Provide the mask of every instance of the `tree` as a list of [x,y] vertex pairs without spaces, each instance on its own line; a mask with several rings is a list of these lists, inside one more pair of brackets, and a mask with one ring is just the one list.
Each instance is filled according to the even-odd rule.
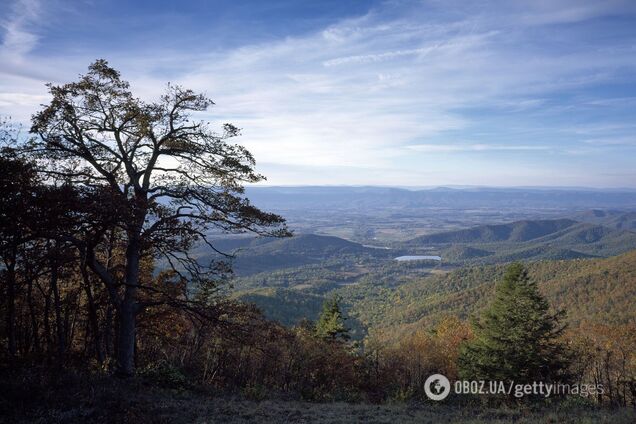
[[345,325],[345,319],[340,308],[340,299],[337,295],[324,302],[322,311],[315,326],[315,332],[318,337],[330,340],[336,340],[338,339],[347,340],[351,337],[348,335],[349,330]]
[[17,350],[16,341],[16,293],[18,289],[17,268],[24,245],[32,236],[28,223],[34,190],[37,184],[35,172],[30,164],[16,157],[12,150],[4,148],[0,152],[0,258],[2,262],[2,268],[0,274],[6,304],[5,319],[5,330],[7,338],[7,350],[10,358],[16,355]]
[[608,403],[612,405],[628,406],[630,403],[636,407],[636,324],[630,323],[614,325],[585,322],[575,331],[571,331],[568,337],[576,354],[573,368],[579,384],[589,384],[603,387],[603,391],[596,391],[593,395],[598,403]]
[[483,312],[480,320],[473,323],[474,339],[463,346],[459,358],[460,377],[466,379],[500,381],[512,381],[519,383],[562,381],[567,378],[567,356],[565,346],[558,341],[564,327],[558,324],[563,312],[553,314],[549,310],[549,305],[539,292],[536,283],[529,279],[526,269],[520,264],[512,264],[508,268],[502,282],[496,286],[495,297],[491,305]]
[[[281,216],[264,212],[253,206],[244,196],[243,184],[261,181],[265,178],[254,171],[254,159],[246,149],[227,140],[240,134],[232,124],[224,124],[222,134],[214,133],[206,122],[193,122],[191,114],[204,111],[214,103],[203,95],[169,84],[166,92],[158,101],[148,103],[134,97],[127,82],[105,60],[97,60],[79,81],[58,86],[48,85],[53,100],[32,118],[31,132],[37,136],[22,150],[38,160],[37,170],[47,179],[57,179],[92,194],[84,198],[101,200],[86,209],[94,221],[85,224],[93,230],[66,236],[74,243],[87,266],[105,286],[118,316],[117,364],[120,374],[133,375],[136,317],[146,307],[154,306],[158,302],[143,302],[139,291],[151,292],[158,289],[142,279],[142,263],[162,258],[180,279],[205,292],[230,271],[224,260],[203,264],[188,253],[196,242],[202,242],[215,249],[207,236],[212,229],[228,232],[253,232],[260,235],[289,236]],[[115,233],[123,258],[122,269],[114,269],[98,254],[97,247]],[[171,302],[163,296],[161,302]]]

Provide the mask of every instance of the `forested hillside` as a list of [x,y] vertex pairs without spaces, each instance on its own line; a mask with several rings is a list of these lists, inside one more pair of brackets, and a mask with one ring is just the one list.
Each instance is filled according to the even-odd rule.
[[[220,241],[220,246],[235,254],[236,277],[233,281],[234,296],[255,303],[270,317],[286,324],[294,324],[305,318],[316,318],[318,298],[341,292],[356,318],[368,326],[384,326],[413,322],[443,313],[457,314],[464,318],[479,305],[487,290],[496,280],[506,263],[517,261],[530,261],[531,274],[543,284],[548,284],[548,276],[553,275],[550,287],[567,283],[573,286],[566,292],[578,296],[581,306],[572,300],[563,302],[566,307],[573,306],[570,317],[573,323],[581,320],[579,310],[585,302],[605,302],[609,305],[624,302],[625,297],[609,298],[616,295],[616,290],[608,292],[601,286],[585,286],[571,279],[576,277],[583,281],[588,278],[616,285],[619,290],[628,290],[630,279],[622,273],[629,271],[633,254],[605,259],[600,258],[620,254],[636,248],[636,233],[595,224],[560,219],[519,221],[507,224],[489,225],[419,237],[404,243],[393,243],[390,248],[368,247],[335,237],[302,234],[286,239],[247,239]],[[411,254],[440,254],[443,262],[429,261],[395,262],[395,256]],[[626,282],[621,286],[618,280],[608,280],[594,272],[595,267],[619,274]],[[619,315],[606,311],[606,315],[617,319]],[[314,305],[304,311],[299,304]]]
[[573,216],[573,218],[581,222],[585,222],[602,225],[607,227],[635,231],[636,229],[636,212],[632,211],[630,212],[626,212],[622,210],[605,210],[596,209],[588,211],[582,212]]
[[490,225],[476,227],[471,229],[461,230],[418,237],[406,243],[410,245],[422,245],[460,243],[479,243],[500,242],[504,241],[513,242],[525,242],[555,233],[571,227],[578,223],[568,219],[561,220],[551,220],[521,221],[508,224]]
[[[503,275],[505,265],[465,267],[443,275],[432,275],[409,282],[392,289],[369,283],[348,287],[340,292],[351,305],[351,313],[370,327],[388,327],[397,326],[405,329],[432,325],[445,316],[450,315],[465,319],[476,313],[486,304],[495,284]],[[635,323],[636,305],[633,301],[636,296],[636,250],[616,257],[601,259],[543,261],[528,263],[529,276],[538,282],[540,289],[546,296],[555,309],[565,309],[567,313],[566,321],[575,328],[583,322],[618,324]]]
[[[288,279],[303,278],[299,274],[272,273],[253,277],[269,288],[239,290],[236,295],[243,300],[256,303],[268,317],[288,325],[296,324],[304,318],[317,319],[321,302],[335,292],[342,296],[349,314],[355,321],[359,336],[364,334],[364,329],[394,327],[406,330],[432,326],[446,316],[455,316],[467,320],[486,304],[495,284],[502,277],[506,264],[467,267],[448,272],[433,272],[419,277],[415,274],[401,273],[394,267],[366,275],[353,284],[337,285],[336,274],[322,273],[315,268],[315,285],[280,284]],[[549,260],[528,263],[528,271],[555,308],[567,310],[566,322],[574,328],[584,322],[623,324],[635,322],[636,306],[633,301],[636,296],[636,250],[619,256],[601,259]]]

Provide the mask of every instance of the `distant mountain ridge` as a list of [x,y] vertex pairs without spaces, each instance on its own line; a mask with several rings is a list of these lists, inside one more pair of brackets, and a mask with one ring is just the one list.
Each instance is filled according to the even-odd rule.
[[[233,264],[235,270],[240,276],[254,273],[317,263],[334,258],[346,256],[364,256],[382,258],[388,258],[392,254],[389,250],[366,247],[361,244],[343,239],[338,237],[312,234],[301,234],[286,238],[246,238],[224,239],[218,240],[212,243],[216,249],[228,254],[234,255]],[[215,254],[205,250],[199,258]]]
[[409,245],[422,244],[470,243],[483,243],[507,241],[510,242],[524,242],[539,238],[571,227],[578,224],[576,221],[568,219],[561,219],[559,220],[527,220],[504,224],[488,225],[483,225],[468,229],[426,235],[415,238],[406,243]]
[[521,260],[566,259],[604,257],[620,254],[636,248],[636,232],[627,231],[594,224],[578,222],[571,219],[557,219],[553,220],[525,220],[504,224],[484,225],[462,230],[449,231],[416,237],[404,243],[405,247],[425,252],[437,251],[448,262],[461,263],[497,263]]
[[[340,260],[346,257],[372,259],[376,261],[389,261],[400,255],[441,255],[444,264],[462,265],[467,264],[490,264],[522,260],[569,259],[603,257],[617,255],[636,248],[636,233],[595,224],[578,222],[571,219],[555,219],[551,220],[525,220],[502,224],[477,226],[472,228],[431,234],[417,237],[402,243],[394,243],[391,249],[378,249],[338,237],[313,234],[300,234],[290,238],[246,238],[222,239],[213,243],[218,250],[234,255],[233,264],[238,276],[320,263],[332,260]],[[201,256],[205,257],[215,254],[205,250]]]
[[369,209],[389,207],[414,208],[427,207],[477,208],[486,207],[491,208],[495,207],[518,208],[525,207],[540,208],[636,208],[636,190],[598,190],[574,188],[570,189],[532,188],[450,188],[445,187],[411,190],[402,188],[369,186],[310,186],[288,187],[266,187],[252,186],[246,188],[246,194],[256,206],[279,211],[309,209]]
[[312,234],[297,234],[292,237],[282,238],[265,237],[237,238],[220,239],[212,242],[215,248],[225,253],[241,255],[241,252],[248,252],[252,255],[273,254],[304,254],[310,256],[314,255],[345,254],[368,252],[374,252],[378,249],[368,248],[359,243],[332,236]]
[[625,230],[636,231],[636,211],[628,211],[628,212],[617,210],[604,210],[595,209],[587,211],[575,215],[574,218],[578,221],[596,224],[616,229]]

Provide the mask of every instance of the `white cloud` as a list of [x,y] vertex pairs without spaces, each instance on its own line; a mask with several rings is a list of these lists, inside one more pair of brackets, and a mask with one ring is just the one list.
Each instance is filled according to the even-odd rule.
[[0,25],[3,31],[2,43],[0,46],[0,58],[7,60],[21,60],[25,54],[29,53],[36,45],[39,37],[31,30],[40,13],[40,3],[36,0],[19,0],[14,3],[6,17],[0,21]]
[[[535,2],[493,1],[490,8],[471,8],[463,2],[430,1],[420,8],[393,10],[388,19],[381,7],[357,18],[347,19],[317,31],[274,41],[255,43],[231,50],[211,49],[209,53],[167,50],[158,45],[143,51],[114,51],[106,57],[130,79],[137,93],[146,99],[158,95],[168,80],[209,94],[217,104],[206,116],[214,122],[233,122],[244,130],[239,142],[246,145],[260,162],[276,172],[271,184],[292,182],[305,169],[340,169],[337,175],[349,175],[353,184],[386,176],[396,183],[419,167],[428,167],[441,175],[461,176],[466,163],[448,163],[451,172],[444,172],[435,161],[434,153],[519,152],[519,156],[552,149],[540,138],[536,144],[514,139],[527,122],[496,122],[497,113],[515,113],[538,110],[548,113],[546,104],[553,93],[577,89],[612,79],[617,72],[636,69],[636,55],[624,53],[634,46],[618,44],[591,46],[553,45],[554,24],[587,20],[630,9],[628,2],[546,1]],[[10,37],[4,39],[1,57],[19,58],[28,65],[0,64],[0,114],[11,114],[25,120],[43,101],[45,80],[73,80],[95,57],[55,57],[55,61],[30,54],[37,41],[35,21],[40,17],[36,2],[30,0],[23,15],[14,12],[3,25]],[[479,136],[474,127],[489,118],[498,137]],[[316,183],[334,176],[319,170],[311,175]],[[545,35],[528,35],[536,25],[550,26]],[[555,135],[592,128],[566,129],[554,124]],[[432,14],[432,6],[464,13]],[[491,117],[465,111],[496,110]],[[524,175],[536,178],[538,173],[527,169]],[[461,145],[452,140],[472,140]]]
[[632,13],[636,12],[636,4],[630,0],[606,0],[602,1],[588,0],[535,0],[531,2],[520,0],[515,0],[511,2],[511,6],[514,7],[524,23],[535,25],[542,25],[579,22],[599,17],[610,16],[620,16],[628,13]]
[[406,149],[422,152],[431,153],[472,152],[495,151],[532,151],[553,150],[553,147],[540,145],[506,145],[486,144],[477,143],[473,144],[418,144],[405,146]]
[[43,103],[48,100],[49,96],[38,94],[34,94],[5,92],[0,94],[0,107],[7,107],[19,105],[22,106],[32,107],[33,104],[38,103]]
[[322,63],[326,67],[352,63],[361,64],[381,61],[396,58],[401,56],[422,55],[429,53],[439,46],[430,46],[432,47],[414,49],[400,50],[384,52],[372,54],[348,56],[328,60]]

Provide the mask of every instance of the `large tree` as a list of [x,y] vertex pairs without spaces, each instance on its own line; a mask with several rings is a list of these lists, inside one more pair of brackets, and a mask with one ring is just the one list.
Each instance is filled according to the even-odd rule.
[[562,312],[553,313],[544,297],[539,292],[536,283],[530,279],[523,265],[517,263],[509,266],[503,279],[496,287],[495,298],[487,309],[483,312],[480,320],[474,322],[473,330],[475,337],[463,347],[459,359],[460,376],[465,379],[499,381],[513,381],[517,383],[547,382],[562,381],[567,377],[567,351],[559,338],[564,328],[560,323]]
[[[100,198],[89,215],[96,220],[85,225],[91,230],[67,235],[79,250],[87,266],[104,284],[117,311],[118,319],[117,363],[119,372],[127,376],[134,373],[136,317],[146,305],[140,292],[152,293],[154,289],[142,275],[143,264],[160,259],[191,286],[208,284],[228,269],[219,262],[205,264],[190,255],[188,250],[197,242],[207,243],[214,250],[207,236],[212,229],[228,232],[250,231],[261,235],[284,236],[289,234],[280,216],[264,212],[253,206],[244,196],[243,184],[261,181],[265,178],[254,171],[254,159],[245,148],[229,141],[240,133],[232,124],[225,124],[220,134],[213,131],[208,123],[193,120],[192,115],[206,110],[214,103],[205,96],[177,86],[168,85],[166,92],[157,102],[147,102],[134,97],[127,82],[103,59],[90,65],[88,72],[75,82],[57,86],[49,84],[52,101],[33,117],[31,132],[36,135],[25,150],[39,159],[37,170],[50,179],[59,179],[79,189],[93,193],[89,198]],[[97,250],[97,246],[116,232],[124,261],[122,270],[114,269]],[[97,213],[99,208],[108,213]]]

